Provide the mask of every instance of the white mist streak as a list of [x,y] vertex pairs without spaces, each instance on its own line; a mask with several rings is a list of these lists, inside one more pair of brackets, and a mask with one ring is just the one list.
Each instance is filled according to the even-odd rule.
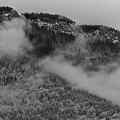
[[80,67],[74,67],[69,63],[65,61],[61,60],[61,58],[59,57],[54,58],[56,59],[51,58],[47,58],[41,63],[45,65],[45,69],[58,75],[74,85],[74,87],[86,90],[93,94],[97,95],[101,97],[103,97],[119,105],[120,105],[120,71],[119,69],[116,73],[108,75],[101,72],[102,73],[94,73],[92,77],[87,76],[82,70]]
[[29,49],[31,49],[32,48],[28,41],[28,40],[25,35],[23,28],[24,24],[25,25],[24,21],[21,20],[21,19],[15,18],[17,19],[13,19],[10,21],[6,21],[2,22],[2,24],[0,26],[0,57],[5,56],[3,55],[8,55],[12,57],[15,57],[21,54],[24,54],[24,48]]

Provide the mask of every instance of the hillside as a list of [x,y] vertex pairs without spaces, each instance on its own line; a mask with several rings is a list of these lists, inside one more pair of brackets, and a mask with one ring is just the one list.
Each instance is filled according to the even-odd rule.
[[[120,107],[116,104],[104,98],[97,95],[92,95],[89,91],[82,89],[77,89],[74,87],[67,81],[51,71],[45,70],[43,65],[37,65],[40,63],[47,57],[52,57],[61,56],[65,61],[69,62],[74,66],[80,66],[87,75],[92,72],[98,72],[103,71],[107,74],[113,73],[118,69],[120,62],[119,63],[120,53],[120,31],[113,28],[101,25],[77,25],[75,22],[68,18],[60,15],[54,15],[46,13],[24,13],[20,14],[12,8],[8,7],[0,7],[0,32],[2,31],[2,27],[4,27],[4,21],[10,21],[13,19],[19,19],[23,24],[22,28],[25,33],[25,38],[28,38],[29,42],[33,46],[32,49],[25,49],[25,54],[19,55],[16,57],[10,56],[7,54],[0,56],[0,120],[120,120]],[[10,23],[10,27],[14,30],[11,26]],[[1,50],[0,48],[0,53],[2,53]]]

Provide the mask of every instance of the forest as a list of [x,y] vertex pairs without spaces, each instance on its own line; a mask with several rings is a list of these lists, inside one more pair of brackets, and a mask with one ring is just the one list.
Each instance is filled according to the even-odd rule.
[[[81,66],[84,72],[89,75],[90,72],[98,72],[102,70],[107,74],[109,74],[117,70],[120,64],[119,60],[120,56],[120,46],[119,42],[120,38],[120,31],[114,29],[106,26],[100,25],[78,25],[73,21],[65,17],[58,15],[54,15],[47,13],[22,13],[22,15],[16,15],[16,11],[11,12],[14,8],[6,7],[0,7],[1,21],[0,32],[3,24],[4,18],[4,14],[6,13],[10,14],[4,19],[8,19],[10,22],[9,16],[19,19],[25,23],[22,28],[29,42],[33,47],[32,49],[26,50],[25,54],[14,57],[7,55],[0,56],[0,120],[120,120],[120,106],[104,98],[97,95],[92,94],[88,91],[83,89],[77,89],[74,87],[67,81],[58,75],[50,71],[45,70],[43,65],[37,65],[40,63],[47,57],[61,56],[65,61],[69,61],[73,66]],[[81,42],[80,39],[87,40],[87,42]],[[0,50],[0,54],[2,53]],[[1,46],[1,40],[0,43]]]

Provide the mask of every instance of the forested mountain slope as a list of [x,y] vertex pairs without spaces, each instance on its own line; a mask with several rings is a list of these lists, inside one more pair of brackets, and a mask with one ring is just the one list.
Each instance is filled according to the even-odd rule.
[[31,45],[33,46],[32,49],[25,49],[25,54],[12,58],[6,54],[0,57],[0,120],[101,120],[115,120],[120,119],[120,107],[112,102],[100,97],[96,95],[91,94],[87,91],[83,89],[78,89],[74,88],[71,84],[64,79],[57,75],[44,69],[43,66],[38,66],[38,62],[43,61],[41,60],[48,56],[54,57],[57,55],[62,56],[66,61],[70,61],[73,66],[81,66],[85,73],[93,72],[97,71],[98,72],[102,70],[108,74],[112,72],[116,71],[120,64],[119,60],[120,54],[120,31],[106,26],[100,25],[78,25],[73,21],[64,16],[58,15],[54,15],[46,13],[24,13],[20,14],[12,8],[8,7],[0,7],[0,32],[1,32],[4,21],[10,21],[17,18],[25,24],[22,27],[25,33],[25,37],[27,37]]

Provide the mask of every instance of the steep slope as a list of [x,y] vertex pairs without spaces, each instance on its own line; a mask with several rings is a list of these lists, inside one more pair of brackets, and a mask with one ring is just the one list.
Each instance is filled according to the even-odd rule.
[[35,52],[42,55],[49,54],[56,48],[64,46],[65,44],[75,40],[74,29],[75,23],[71,20],[65,17],[63,17],[59,15],[53,15],[45,13],[39,13],[41,14],[35,13],[37,14],[33,13],[29,14],[30,13],[24,13],[26,14],[22,14],[26,17],[26,19],[30,20],[32,27],[32,29],[30,33],[28,33],[29,38],[30,40],[33,44],[37,50],[35,50]]

